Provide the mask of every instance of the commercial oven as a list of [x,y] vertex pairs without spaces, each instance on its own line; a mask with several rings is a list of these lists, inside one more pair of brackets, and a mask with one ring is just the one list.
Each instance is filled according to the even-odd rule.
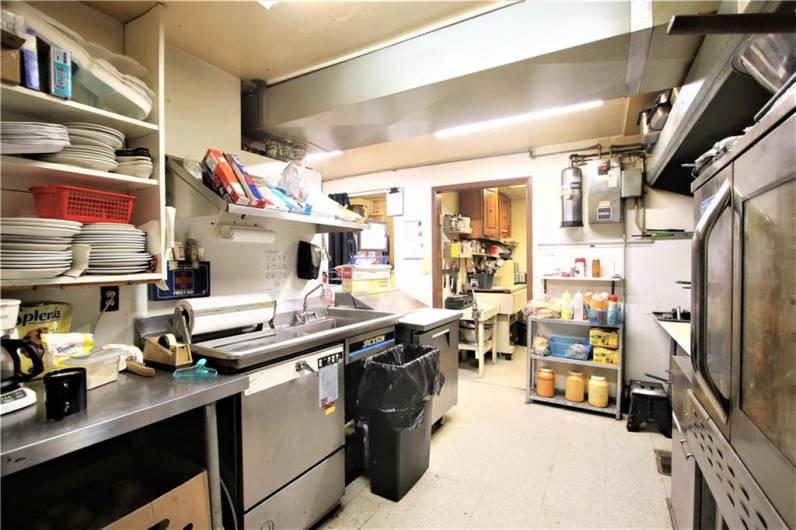
[[758,122],[723,159],[718,160],[693,184],[696,224],[692,245],[692,346],[693,381],[685,393],[689,417],[681,422],[686,444],[711,495],[704,496],[698,520],[704,522],[704,512],[714,501],[717,523],[734,528],[796,528],[796,311],[796,166],[794,98],[789,98]]

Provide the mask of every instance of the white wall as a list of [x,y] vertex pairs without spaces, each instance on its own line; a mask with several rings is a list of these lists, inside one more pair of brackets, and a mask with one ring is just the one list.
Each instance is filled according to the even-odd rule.
[[[395,218],[398,226],[403,219],[419,219],[423,221],[426,248],[431,248],[431,186],[533,176],[533,230],[534,250],[533,293],[538,296],[542,291],[541,273],[552,265],[571,264],[573,255],[600,256],[604,268],[608,263],[615,264],[619,273],[627,271],[626,295],[628,328],[626,338],[627,362],[626,378],[640,378],[646,370],[661,374],[668,364],[669,343],[659,330],[650,313],[652,309],[666,310],[675,305],[689,306],[688,292],[673,283],[675,279],[690,279],[690,251],[687,241],[668,241],[651,244],[629,244],[624,264],[622,239],[625,233],[621,225],[588,225],[578,229],[560,229],[560,171],[568,165],[568,154],[530,159],[526,153],[377,173],[324,182],[324,193],[357,192],[402,185],[406,193],[404,218]],[[648,227],[692,229],[691,198],[657,190],[648,190],[646,199],[648,207]],[[398,228],[396,239],[396,282],[399,287],[432,305],[432,289],[430,252],[425,260],[404,260],[401,232]],[[626,228],[628,236],[638,231],[629,222]],[[602,244],[593,248],[589,245],[596,242]],[[549,151],[558,150],[554,145]]]

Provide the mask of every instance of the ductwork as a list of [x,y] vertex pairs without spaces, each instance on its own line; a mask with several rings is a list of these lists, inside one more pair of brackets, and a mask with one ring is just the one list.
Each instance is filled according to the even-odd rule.
[[303,140],[326,150],[345,149],[411,137],[462,124],[597,99],[609,99],[670,88],[681,82],[702,38],[692,36],[666,37],[665,24],[672,13],[706,12],[715,9],[717,2],[656,2],[635,0],[624,2],[522,2],[270,87],[261,87],[243,98],[244,133],[256,138],[267,132]]

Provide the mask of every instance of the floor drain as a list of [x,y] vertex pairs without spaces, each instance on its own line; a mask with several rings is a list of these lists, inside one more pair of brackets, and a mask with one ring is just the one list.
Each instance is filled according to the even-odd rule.
[[655,455],[658,472],[663,475],[671,476],[671,451],[655,449],[654,451]]

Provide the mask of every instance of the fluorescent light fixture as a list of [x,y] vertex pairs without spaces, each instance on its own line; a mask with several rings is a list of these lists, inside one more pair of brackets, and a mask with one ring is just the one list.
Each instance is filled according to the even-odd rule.
[[433,132],[439,138],[449,138],[502,127],[575,112],[599,107],[603,105],[604,100],[595,100],[571,105],[558,107],[511,116],[443,129]]
[[342,154],[342,150],[332,150],[334,151],[322,152],[318,152],[305,155],[305,161],[311,162],[314,161],[318,161],[333,157]]
[[257,0],[260,5],[268,10],[275,5],[279,3],[280,0]]

